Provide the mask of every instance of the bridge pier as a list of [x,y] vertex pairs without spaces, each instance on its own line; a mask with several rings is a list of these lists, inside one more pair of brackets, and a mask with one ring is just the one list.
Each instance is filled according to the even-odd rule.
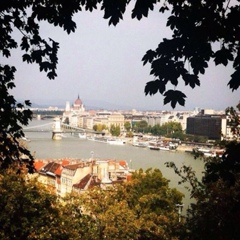
[[60,118],[58,117],[54,119],[54,121],[52,133],[52,139],[55,140],[60,140],[62,139],[62,135],[63,131],[62,133]]

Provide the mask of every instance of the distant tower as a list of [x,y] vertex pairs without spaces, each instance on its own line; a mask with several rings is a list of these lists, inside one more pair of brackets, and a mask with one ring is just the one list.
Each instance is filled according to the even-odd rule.
[[62,132],[60,118],[58,117],[56,118],[54,118],[54,123],[52,129],[53,127],[52,134],[52,139],[55,140],[61,140],[62,138]]
[[112,186],[112,182],[109,178],[108,172],[106,168],[101,170],[103,171],[103,175],[104,176],[102,180],[101,181],[101,188],[105,190],[107,190],[108,187]]
[[70,102],[68,101],[67,100],[65,110],[66,112],[70,112],[71,110]]
[[73,104],[73,110],[76,111],[80,112],[84,112],[85,110],[83,103],[79,96],[79,95],[78,93],[78,97]]

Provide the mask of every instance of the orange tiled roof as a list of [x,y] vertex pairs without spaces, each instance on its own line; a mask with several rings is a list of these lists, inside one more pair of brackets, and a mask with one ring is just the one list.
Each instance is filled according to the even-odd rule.
[[61,176],[62,168],[62,166],[68,165],[69,164],[69,160],[62,160],[61,165],[59,165],[55,172],[56,175]]
[[63,159],[61,165],[64,166],[69,164],[71,162],[69,160],[65,159],[64,161]]
[[62,171],[62,166],[60,166],[56,169],[55,173],[56,175],[60,176]]
[[59,166],[62,166],[58,163],[54,162],[51,162],[47,163],[44,167],[43,169],[42,167],[40,173],[44,174],[49,173],[55,173],[55,172]]
[[123,166],[121,167],[126,167],[127,166],[126,161],[122,160],[120,160],[119,163],[119,165]]
[[36,160],[34,163],[34,168],[35,166],[36,171],[38,171],[46,164],[44,162],[40,160]]

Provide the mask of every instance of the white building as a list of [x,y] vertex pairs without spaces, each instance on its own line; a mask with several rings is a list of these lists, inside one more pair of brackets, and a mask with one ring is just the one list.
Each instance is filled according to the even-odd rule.
[[85,112],[85,108],[82,101],[81,100],[78,94],[78,97],[71,106],[69,101],[66,102],[66,105],[65,110],[63,114],[62,122],[70,125],[76,127],[82,127],[83,123],[83,121],[82,117],[88,115],[88,114],[89,113]]

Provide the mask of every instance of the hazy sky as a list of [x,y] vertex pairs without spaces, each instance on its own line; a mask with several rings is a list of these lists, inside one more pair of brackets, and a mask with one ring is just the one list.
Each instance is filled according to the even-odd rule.
[[[15,65],[18,70],[16,74],[16,82],[17,88],[12,91],[17,99],[29,99],[33,102],[42,103],[60,104],[64,105],[66,101],[73,102],[79,95],[86,107],[94,105],[102,106],[105,103],[110,103],[117,106],[126,106],[130,108],[156,110],[171,109],[171,105],[163,106],[163,97],[159,94],[152,96],[145,96],[144,89],[146,82],[153,80],[153,78],[150,74],[150,65],[143,66],[141,59],[147,50],[156,48],[159,42],[163,39],[171,36],[170,30],[165,27],[167,18],[161,14],[157,10],[150,13],[148,18],[140,21],[130,19],[130,13],[126,14],[123,21],[115,27],[113,26],[108,27],[108,21],[103,18],[103,12],[98,12],[88,13],[83,12],[74,16],[77,23],[77,28],[76,32],[69,35],[61,29],[52,27],[47,24],[42,24],[42,35],[52,38],[60,43],[59,55],[59,62],[57,71],[58,77],[54,80],[50,81],[46,76],[45,72],[40,73],[37,65],[22,63],[20,50],[14,51],[11,59],[6,61]],[[232,71],[231,66],[225,67],[216,67],[212,64],[206,72],[205,75],[200,77],[201,83],[201,87],[192,89],[188,86],[181,85],[176,88],[182,90],[187,96],[185,107],[177,107],[176,110],[190,110],[196,107],[205,108],[224,109],[228,106],[236,106],[240,98],[239,94],[240,90],[233,92],[227,86]],[[20,36],[20,34],[15,32],[15,36]]]

